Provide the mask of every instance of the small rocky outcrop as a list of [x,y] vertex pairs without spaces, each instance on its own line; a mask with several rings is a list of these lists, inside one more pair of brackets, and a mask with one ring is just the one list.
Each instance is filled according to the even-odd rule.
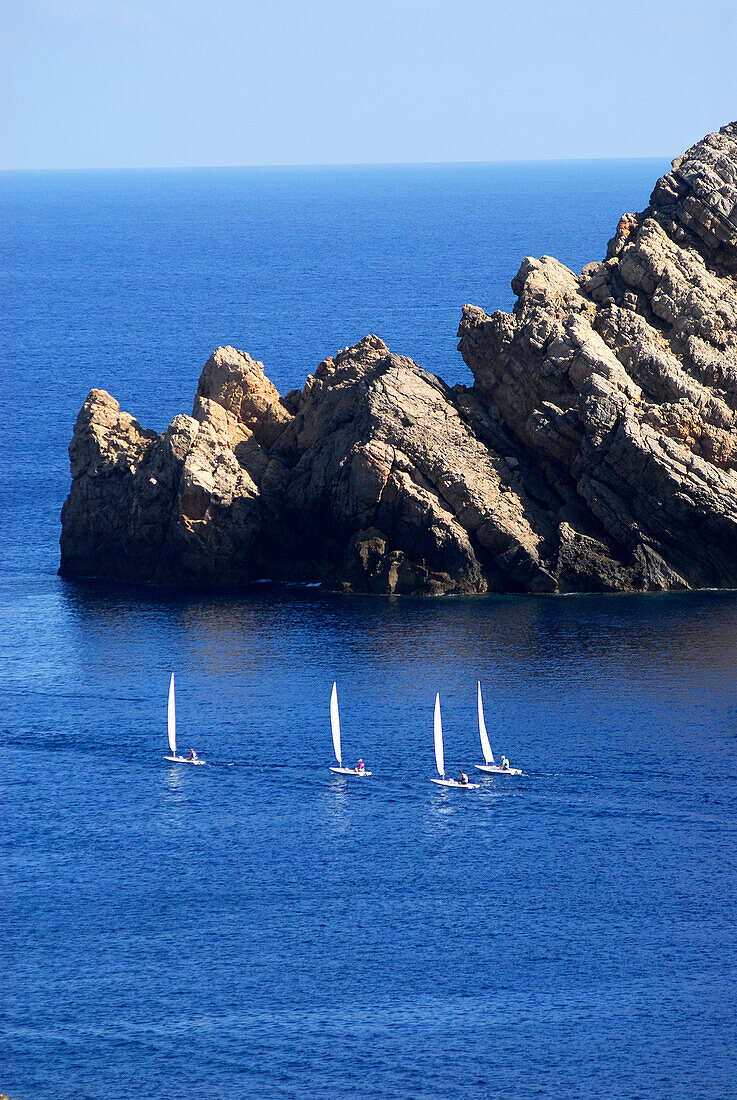
[[177,415],[163,436],[145,430],[104,391],[93,389],[81,409],[70,448],[72,488],[62,513],[62,574],[146,582],[242,585],[258,579],[322,583],[346,591],[414,594],[650,590],[737,585],[737,122],[695,144],[656,185],[647,211],[622,216],[603,261],[588,264],[578,276],[552,258],[526,259],[511,284],[518,299],[511,314],[464,306],[458,346],[475,382],[451,388],[371,335],[320,364],[302,390],[281,397],[258,362],[234,348],[218,348],[203,369],[191,416]]

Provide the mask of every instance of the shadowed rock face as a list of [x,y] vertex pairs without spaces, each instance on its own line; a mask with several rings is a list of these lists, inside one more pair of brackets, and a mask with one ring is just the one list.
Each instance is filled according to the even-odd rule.
[[259,363],[234,348],[218,348],[202,371],[192,416],[178,415],[163,435],[145,431],[104,391],[92,390],[79,414],[70,448],[72,488],[62,513],[62,574],[160,583],[244,584],[257,579],[316,582],[350,591],[413,594],[646,590],[737,585],[737,122],[695,144],[656,185],[647,211],[623,216],[603,262],[588,264],[579,277],[551,257],[525,259],[511,286],[518,298],[512,314],[463,307],[459,349],[475,380],[472,388],[448,386],[371,335],[322,363],[300,391],[280,397]]

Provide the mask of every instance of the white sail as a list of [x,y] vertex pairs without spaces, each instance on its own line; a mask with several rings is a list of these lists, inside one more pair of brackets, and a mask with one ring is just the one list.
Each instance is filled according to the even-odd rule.
[[175,700],[175,688],[174,675],[172,672],[170,683],[168,701],[168,737],[170,749],[172,754],[176,755],[176,723]]
[[485,723],[480,682],[477,682],[477,695],[478,713],[479,731],[484,759],[487,765],[494,763],[493,754],[491,748]]
[[438,772],[442,779],[444,776],[444,758],[443,747],[442,726],[440,705],[439,692],[436,696],[434,715],[434,743],[436,763]]
[[338,765],[342,767],[341,740],[339,715],[337,693],[337,684],[334,682],[331,695],[330,706],[330,712],[332,735],[334,750]]

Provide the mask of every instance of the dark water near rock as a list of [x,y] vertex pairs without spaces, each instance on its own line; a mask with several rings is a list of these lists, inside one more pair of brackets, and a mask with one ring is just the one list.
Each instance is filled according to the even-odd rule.
[[[230,342],[260,357],[280,389],[298,385],[323,356],[371,331],[453,382],[467,377],[453,339],[462,302],[509,308],[511,278],[524,254],[552,253],[575,268],[601,255],[621,211],[643,207],[662,163],[0,176],[3,209],[2,572],[0,579],[0,780],[1,798],[0,1089],[30,1100],[223,1098],[724,1097],[734,1088],[737,745],[737,594],[424,601],[333,597],[315,590],[259,588],[233,597],[73,585],[56,578],[58,512],[67,488],[66,447],[77,410],[91,385],[105,386],[145,424],[159,428],[191,403],[199,368],[215,344]],[[483,780],[479,792],[442,791],[432,785],[432,697],[443,693],[448,770],[480,760],[474,705],[475,678],[483,679],[493,746],[525,766],[526,777]],[[339,680],[346,758],[363,754],[375,777],[361,782],[332,778],[327,701],[333,678]],[[163,761],[167,680],[177,671],[180,736],[212,762],[204,768],[171,767]]]

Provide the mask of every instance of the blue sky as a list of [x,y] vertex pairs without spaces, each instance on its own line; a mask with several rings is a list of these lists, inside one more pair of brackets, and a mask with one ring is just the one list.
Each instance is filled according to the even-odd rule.
[[0,167],[102,167],[362,163],[606,157],[675,156],[703,134],[737,117],[737,2],[733,0],[611,0],[515,0],[314,0],[215,0],[199,3],[183,0],[4,0],[0,88],[5,106],[0,124]]

